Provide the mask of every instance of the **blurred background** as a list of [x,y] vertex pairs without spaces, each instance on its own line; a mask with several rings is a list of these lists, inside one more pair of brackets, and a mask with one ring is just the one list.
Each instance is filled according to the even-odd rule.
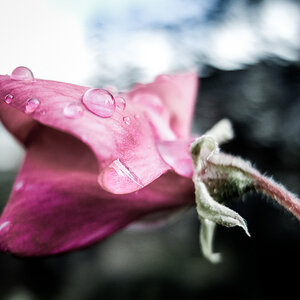
[[[8,74],[20,64],[29,67],[37,78],[51,79],[98,87],[112,85],[125,90],[136,82],[148,82],[161,73],[171,73],[190,70],[198,72],[200,85],[193,129],[194,133],[202,133],[223,117],[231,118],[237,137],[222,149],[251,160],[258,169],[282,183],[295,193],[300,194],[300,1],[284,0],[110,0],[0,0],[0,41],[0,74]],[[277,299],[281,293],[297,295],[299,282],[300,225],[298,221],[269,199],[259,194],[253,194],[228,205],[246,218],[252,238],[248,238],[240,229],[216,228],[215,249],[223,253],[223,262],[214,266],[203,258],[199,250],[198,237],[199,224],[195,210],[188,211],[176,222],[156,230],[145,232],[121,231],[103,242],[84,250],[59,256],[35,259],[23,259],[0,253],[0,299],[15,300],[48,299],[170,299],[200,299],[204,297],[240,299]],[[0,124],[0,205],[4,208],[24,152]]]

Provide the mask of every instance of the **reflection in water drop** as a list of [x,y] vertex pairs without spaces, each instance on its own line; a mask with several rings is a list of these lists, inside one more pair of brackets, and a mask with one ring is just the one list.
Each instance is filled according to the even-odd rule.
[[114,160],[109,166],[105,168],[99,176],[98,181],[101,186],[106,190],[116,194],[123,194],[132,192],[144,187],[143,183],[139,178],[126,164],[122,162],[118,159]]

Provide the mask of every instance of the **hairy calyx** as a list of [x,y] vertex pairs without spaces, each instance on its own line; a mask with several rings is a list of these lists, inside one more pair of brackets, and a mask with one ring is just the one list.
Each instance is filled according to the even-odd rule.
[[221,152],[218,145],[233,138],[233,131],[230,122],[225,119],[218,123],[209,131],[204,135],[196,139],[191,146],[190,151],[193,161],[194,170],[193,179],[195,186],[196,207],[199,219],[201,223],[200,238],[201,248],[204,256],[212,262],[217,263],[222,259],[220,253],[214,253],[212,245],[215,225],[218,224],[228,227],[238,226],[242,227],[246,234],[250,236],[245,220],[236,212],[222,203],[226,200],[239,197],[250,191],[257,191],[267,195],[277,201],[296,216],[300,220],[300,200],[281,185],[277,183],[273,180],[259,173],[249,162],[237,157]]

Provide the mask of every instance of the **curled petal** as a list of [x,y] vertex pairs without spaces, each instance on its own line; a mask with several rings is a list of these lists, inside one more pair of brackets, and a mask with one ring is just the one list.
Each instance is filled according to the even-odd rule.
[[[98,173],[100,177],[99,182],[109,192],[121,194],[128,193],[141,189],[170,169],[169,165],[164,162],[157,150],[155,134],[153,126],[144,115],[144,109],[132,101],[127,101],[125,110],[116,112],[109,118],[102,118],[87,109],[81,101],[88,88],[65,83],[37,79],[32,82],[12,80],[9,76],[0,76],[0,99],[4,99],[8,95],[12,95],[12,100],[9,105],[4,101],[0,101],[0,117],[7,128],[26,146],[34,132],[38,131],[41,124],[66,132],[76,137],[91,148],[97,160]],[[167,107],[174,98],[172,94],[176,93],[176,100],[186,103],[182,105],[189,105],[189,111],[193,111],[196,89],[196,76],[184,77],[179,81],[176,76],[168,83],[154,83],[144,86],[149,90],[162,90],[163,107],[167,112]],[[129,177],[123,172],[123,177],[110,166],[117,161],[121,162],[134,176]],[[176,112],[170,108],[170,118],[175,118],[186,129],[191,120],[191,114],[189,120],[179,121],[180,117],[176,116]],[[178,86],[187,82],[191,81],[188,94],[193,96],[190,100],[185,94],[176,91],[184,89]],[[26,107],[29,99],[37,99],[40,104],[27,114]],[[167,128],[170,124],[162,116],[155,126],[159,123]],[[139,185],[135,183],[132,178],[138,178]],[[134,94],[138,95],[141,91],[135,89]],[[116,184],[110,184],[113,180]],[[137,115],[142,116],[136,119]]]
[[193,189],[191,181],[177,175],[173,172],[169,172],[144,188],[134,193],[121,195],[116,195],[101,189],[97,183],[98,170],[95,156],[89,147],[70,135],[42,126],[36,133],[28,146],[24,162],[15,182],[11,196],[0,218],[0,250],[24,256],[39,256],[60,253],[85,247],[103,239],[132,222],[148,215],[164,211],[168,212],[193,204]]
[[[127,103],[122,102],[113,113],[111,110],[102,111],[101,103],[94,106],[94,97],[97,91],[71,84],[42,80],[13,80],[8,76],[0,76],[0,119],[5,125],[27,149],[25,160],[18,175],[9,200],[0,218],[0,249],[19,255],[36,256],[59,253],[85,247],[106,237],[136,220],[140,220],[148,216],[176,211],[193,203],[193,188],[191,180],[175,174],[164,160],[157,149],[157,132],[154,127],[162,123],[166,134],[176,136],[166,118],[166,105],[171,101],[165,92],[161,108],[154,108],[155,120],[145,113],[146,108],[133,101],[130,97],[126,97]],[[110,109],[113,109],[115,104],[107,91]],[[93,97],[83,97],[88,90]],[[177,90],[176,82],[169,86]],[[194,104],[194,99],[189,99],[190,103]],[[150,86],[155,89],[155,83]]]
[[[161,75],[156,78],[155,82],[144,85],[139,85],[127,94],[132,99],[140,99],[144,106],[143,97],[148,99],[149,107],[152,111],[154,107],[160,110],[161,115],[165,121],[164,124],[169,124],[171,129],[175,134],[177,138],[185,138],[189,137],[197,91],[198,79],[194,73],[185,73],[187,74],[171,75]],[[157,105],[158,101],[162,101],[162,105]],[[169,136],[172,140],[174,137]],[[152,103],[150,102],[152,97]]]

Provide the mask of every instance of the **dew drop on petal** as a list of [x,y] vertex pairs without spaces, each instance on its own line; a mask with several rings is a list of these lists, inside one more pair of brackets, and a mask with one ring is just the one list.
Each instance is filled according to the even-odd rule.
[[34,78],[32,71],[26,67],[22,66],[20,66],[13,70],[12,74],[11,75],[11,79],[16,80],[27,81],[31,82],[35,79]]
[[107,167],[101,172],[98,178],[98,183],[106,190],[113,193],[118,194],[124,194],[132,192],[142,188],[144,185],[138,177],[126,164],[121,162],[118,158]]
[[8,93],[5,97],[4,101],[8,104],[10,104],[11,103],[13,98],[14,98],[13,95],[9,94]]
[[178,140],[174,141],[161,141],[157,143],[157,147],[160,154],[164,161],[174,169],[176,173],[189,178],[193,176],[193,166],[191,157],[189,153],[189,150],[191,142],[187,140]]
[[115,99],[117,109],[122,110],[120,111],[124,111],[126,107],[126,101],[123,97],[119,96],[116,96]]
[[9,230],[11,226],[11,222],[10,221],[6,221],[0,224],[0,233],[7,233]]
[[19,191],[23,188],[24,184],[24,181],[22,180],[18,180],[14,185],[14,191]]
[[130,125],[131,121],[130,117],[126,116],[127,117],[123,117],[123,121],[126,125]]
[[83,142],[87,142],[88,140],[88,139],[87,135],[83,135],[82,134],[81,139]]
[[157,95],[149,93],[136,93],[133,98],[133,102],[135,102],[139,104],[145,108],[148,108],[159,114],[161,114],[162,113],[164,108],[163,104],[161,100]]
[[71,103],[67,105],[66,105],[63,111],[64,116],[71,119],[77,119],[83,116],[84,111],[82,107],[82,106],[77,103]]
[[27,102],[25,108],[25,112],[26,114],[30,114],[34,112],[39,107],[40,103],[40,101],[36,98],[30,98]]
[[112,116],[115,111],[116,107],[116,104],[114,98],[111,93],[110,94],[107,90],[101,89],[88,89],[83,96],[82,101],[88,110],[97,115],[103,118],[108,118]]

